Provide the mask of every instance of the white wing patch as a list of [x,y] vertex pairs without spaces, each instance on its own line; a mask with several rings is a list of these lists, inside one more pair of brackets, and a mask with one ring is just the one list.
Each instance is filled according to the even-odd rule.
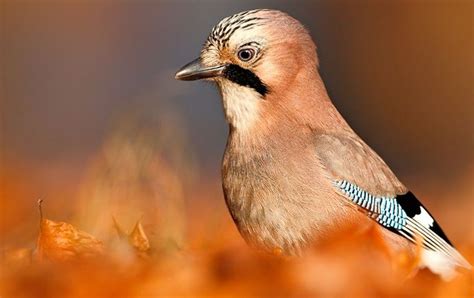
[[428,228],[429,228],[433,227],[434,221],[434,220],[424,208],[420,206],[421,213],[414,216],[413,219],[415,220],[424,226]]

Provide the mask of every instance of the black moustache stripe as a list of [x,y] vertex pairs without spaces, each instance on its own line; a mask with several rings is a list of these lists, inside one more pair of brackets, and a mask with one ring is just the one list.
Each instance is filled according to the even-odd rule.
[[238,84],[244,86],[252,88],[264,97],[269,91],[267,86],[261,81],[257,75],[251,71],[234,64],[228,64],[223,72],[223,76],[229,80]]

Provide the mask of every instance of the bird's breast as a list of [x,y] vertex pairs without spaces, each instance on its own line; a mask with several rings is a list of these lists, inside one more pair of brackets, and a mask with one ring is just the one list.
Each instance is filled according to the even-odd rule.
[[223,188],[227,205],[232,216],[242,236],[252,245],[270,251],[280,249],[289,254],[298,254],[309,242],[322,237],[338,224],[338,220],[345,211],[346,207],[335,195],[323,178],[316,160],[306,151],[304,146],[282,151],[270,148],[261,151],[255,150],[247,152],[228,143],[224,156],[222,168]]

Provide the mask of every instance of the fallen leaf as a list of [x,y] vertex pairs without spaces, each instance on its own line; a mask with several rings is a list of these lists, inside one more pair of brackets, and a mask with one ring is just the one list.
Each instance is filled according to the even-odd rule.
[[150,249],[150,245],[149,240],[147,236],[144,231],[143,227],[140,221],[138,221],[130,234],[129,233],[128,239],[131,245],[137,249],[138,250],[142,252],[148,251]]
[[131,232],[127,234],[124,231],[117,222],[115,218],[113,217],[114,226],[120,239],[123,240],[127,240],[128,244],[139,252],[146,252],[150,250],[150,243],[148,238],[144,230],[140,220],[137,221],[134,227]]
[[41,206],[42,200],[40,200],[39,204],[41,220],[40,227],[40,231],[37,243],[36,257],[41,260],[64,261],[79,258],[89,257],[101,255],[104,247],[102,242],[86,232],[80,231],[70,224],[63,222],[57,222],[43,218]]
[[113,223],[114,223],[114,227],[117,232],[118,236],[120,239],[124,239],[128,238],[128,236],[126,232],[120,226],[115,218],[116,217],[112,217]]

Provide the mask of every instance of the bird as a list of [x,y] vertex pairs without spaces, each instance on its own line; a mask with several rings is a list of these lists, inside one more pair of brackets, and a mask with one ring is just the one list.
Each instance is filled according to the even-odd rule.
[[392,251],[414,251],[422,243],[418,268],[426,267],[448,280],[462,268],[472,269],[470,263],[458,252],[429,211],[397,177],[379,155],[358,136],[338,111],[332,102],[320,75],[316,46],[308,30],[297,20],[284,12],[270,9],[255,9],[241,12],[224,18],[213,27],[201,50],[199,57],[181,68],[175,75],[176,80],[207,80],[216,84],[220,93],[226,120],[229,126],[227,143],[222,162],[222,186],[227,207],[242,237],[252,246],[268,252],[279,251],[288,256],[301,255],[309,245],[320,243],[347,225],[362,230],[374,224],[381,229],[381,238]]

